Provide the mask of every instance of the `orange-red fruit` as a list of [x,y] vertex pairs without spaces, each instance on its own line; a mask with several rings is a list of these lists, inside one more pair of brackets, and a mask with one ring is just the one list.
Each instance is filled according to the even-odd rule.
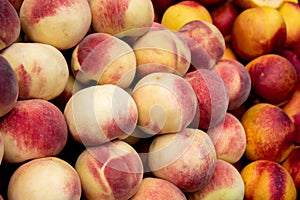
[[244,199],[247,200],[259,199],[286,200],[295,200],[297,195],[295,185],[291,176],[281,165],[275,162],[264,160],[259,160],[250,163],[244,167],[240,173],[244,181],[245,188],[245,192]]
[[281,162],[287,157],[294,147],[296,136],[295,126],[286,113],[278,106],[266,103],[258,103],[247,110],[241,118],[241,122],[244,127],[246,134],[246,146],[245,157],[251,160],[258,160],[262,159],[269,160],[277,162]]
[[283,47],[285,43],[286,37],[286,25],[284,20],[282,16],[279,11],[273,8],[269,7],[256,7],[247,9],[240,13],[233,24],[231,36],[232,45],[239,58],[243,60],[248,61],[257,57],[261,55],[269,53],[279,49]]
[[274,104],[279,104],[284,102],[290,99],[296,87],[297,81],[297,73],[295,67],[285,58],[281,56],[274,54],[267,54],[259,57],[253,60],[246,65],[246,69],[247,69],[250,75],[252,84],[251,92],[261,99],[266,102]]

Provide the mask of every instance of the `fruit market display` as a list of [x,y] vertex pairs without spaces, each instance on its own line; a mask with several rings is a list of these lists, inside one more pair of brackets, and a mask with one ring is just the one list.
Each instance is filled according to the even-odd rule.
[[297,0],[75,0],[0,0],[0,199],[15,200],[229,200],[257,199],[276,200],[297,200],[300,195],[300,4]]

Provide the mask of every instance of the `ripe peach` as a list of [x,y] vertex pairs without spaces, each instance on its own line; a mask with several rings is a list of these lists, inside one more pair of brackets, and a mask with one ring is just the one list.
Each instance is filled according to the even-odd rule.
[[300,21],[298,20],[296,20],[300,18],[300,6],[298,3],[292,2],[284,2],[278,9],[284,20],[286,25],[286,34],[287,34],[286,38],[285,47],[291,46],[295,44],[300,42]]
[[12,5],[8,0],[0,0],[0,50],[1,50],[9,46],[14,42],[17,40],[20,35],[20,31],[21,29],[20,20],[18,14]]
[[150,31],[142,36],[134,43],[133,48],[134,52],[136,56],[137,64],[137,74],[139,78],[154,72],[165,72],[174,73],[183,76],[187,72],[190,65],[191,53],[189,48],[180,37],[179,37],[173,32],[169,30],[165,29]]
[[9,181],[7,195],[9,200],[18,200],[25,199],[38,200],[43,199],[47,200],[54,199],[80,200],[81,194],[81,185],[80,180],[78,174],[75,170],[70,164],[63,160],[59,158],[55,157],[46,157],[44,158],[40,158],[34,159],[25,163],[18,167],[11,177]]
[[195,192],[191,193],[186,193],[189,200],[210,200],[220,199],[224,200],[243,199],[244,195],[244,183],[242,178],[238,170],[234,166],[227,162],[219,159],[216,162],[216,166],[212,177],[208,183],[202,188]]
[[246,134],[247,141],[246,146],[245,156],[250,160],[256,160],[261,159],[270,160],[276,162],[280,162],[284,160],[293,149],[296,137],[296,132],[295,125],[284,111],[278,106],[267,103],[258,103],[249,108],[244,114],[241,119],[241,122],[244,127]]
[[287,59],[282,56],[275,54],[267,54],[258,57],[254,59],[245,66],[249,73],[251,78],[251,85],[252,83],[251,92],[259,98],[266,102],[274,104],[281,104],[287,101],[291,97],[293,93],[296,88],[297,80],[297,73],[294,66]]
[[177,133],[172,133],[156,136],[152,142],[149,149],[148,160],[149,168],[156,177],[164,179],[171,182],[185,192],[194,192],[205,186],[210,180],[214,171],[216,163],[216,154],[214,146],[209,136],[204,132],[198,129],[185,129]]
[[140,186],[138,190],[135,194],[130,200],[139,200],[143,199],[152,200],[163,199],[168,200],[166,199],[179,200],[186,200],[186,198],[183,192],[176,186],[170,182],[166,180],[154,177],[147,177],[142,180],[142,181]]
[[1,75],[0,82],[0,96],[1,94],[0,103],[0,117],[1,117],[8,113],[14,106],[17,100],[19,92],[18,81],[16,76],[11,66],[8,62],[4,57],[0,55],[0,77]]
[[224,122],[209,130],[207,133],[210,137],[214,145],[216,151],[217,159],[221,159],[233,164],[240,160],[243,155],[244,155],[246,148],[246,135],[245,130],[238,118],[237,118],[233,115],[229,113],[226,113],[224,120]]
[[194,118],[197,106],[197,99],[192,87],[190,85],[185,79],[180,76],[170,73],[156,72],[145,76],[137,82],[133,89],[132,96],[137,105],[138,113],[138,125],[146,134],[161,134],[180,131],[188,126]]
[[194,0],[202,4],[207,7],[212,7],[217,6],[221,4],[226,2],[226,0]]
[[233,0],[233,2],[241,8],[245,10],[250,8],[259,7],[269,7],[274,8],[276,9],[280,7],[285,0],[273,0],[269,1],[263,0]]
[[197,103],[198,105],[196,114],[191,125],[192,126],[200,129],[205,130],[209,129],[217,125],[222,122],[226,114],[228,107],[228,103],[229,101],[227,92],[226,87],[221,77],[216,74],[210,70],[204,69],[199,69],[195,71],[188,72],[184,78],[187,80],[192,87],[196,95],[197,99]]
[[251,88],[251,79],[250,75],[248,71],[243,64],[236,60],[230,59],[221,59],[215,66],[212,70],[213,71],[217,73],[222,79],[223,80],[227,90],[229,99],[228,110],[232,110],[236,109],[244,103],[248,98],[250,94]]
[[106,33],[117,36],[119,38],[127,36],[128,37],[136,37],[140,36],[145,33],[154,21],[154,9],[151,0],[128,0],[116,1],[104,0],[100,1],[96,0],[88,0],[91,9],[92,17],[92,27],[93,31],[101,33]]
[[245,10],[239,14],[233,24],[231,36],[232,45],[236,53],[239,58],[245,61],[249,61],[259,56],[266,54],[271,53],[283,47],[285,43],[286,37],[286,25],[284,19],[278,10],[274,8],[268,7],[257,7],[251,8]]
[[68,132],[66,121],[61,111],[54,105],[46,100],[38,99],[32,99],[30,100],[23,100],[17,101],[14,108],[6,115],[1,118],[0,123],[0,131],[2,135],[4,143],[4,160],[10,163],[19,163],[30,159],[48,156],[54,156],[61,152],[65,145],[67,140]]
[[212,17],[213,23],[220,31],[226,41],[229,41],[230,39],[232,27],[235,20],[239,14],[239,11],[235,4],[231,1],[226,1],[226,2],[219,5],[217,7],[213,7],[210,12]]
[[273,199],[292,200],[296,200],[297,195],[295,185],[291,176],[281,165],[277,163],[272,161],[262,160],[258,160],[250,163],[244,167],[240,173],[243,179],[245,187],[245,193],[244,198],[245,200],[252,199]]
[[295,68],[297,75],[297,84],[296,88],[299,88],[300,84],[300,53],[298,56],[297,54],[293,49],[289,49],[285,48],[286,49],[282,49],[278,54],[282,56],[287,59],[287,60],[291,62]]
[[220,60],[224,53],[225,49],[225,41],[223,36],[216,26],[212,24],[202,20],[195,20],[190,22],[189,22],[182,26],[179,30],[180,35],[183,39],[188,45],[191,50],[191,64],[197,69],[209,69],[213,68],[216,63]]
[[287,103],[283,105],[283,109],[285,112],[290,118],[293,122],[295,126],[296,130],[296,143],[300,144],[300,91],[298,88],[294,93],[293,95]]
[[24,0],[20,9],[20,14],[21,25],[23,30],[30,40],[34,42],[39,42],[49,44],[61,50],[68,49],[73,47],[85,36],[89,29],[91,24],[91,11],[87,0],[59,0],[51,1],[29,0]]
[[75,77],[79,82],[84,83],[94,82],[98,84],[114,84],[119,86],[125,88],[129,87],[134,78],[136,71],[136,58],[132,48],[128,44],[121,40],[111,35],[104,33],[94,33],[86,36],[76,47],[73,52],[71,62],[71,68],[73,73]]
[[119,137],[130,135],[134,130],[136,126],[138,117],[138,113],[136,105],[131,96],[124,90],[116,85],[104,84],[85,88],[74,94],[69,100],[65,108],[64,113],[71,135],[77,141],[87,146],[103,144]]
[[7,60],[10,64],[14,71],[16,75],[18,80],[19,90],[19,97],[22,99],[27,99],[36,98],[41,99],[50,100],[56,97],[63,91],[66,84],[68,80],[69,72],[68,65],[63,55],[59,50],[54,47],[50,45],[39,43],[15,43],[3,51],[2,50],[2,54]]
[[206,7],[205,7],[201,4],[195,1],[194,1],[184,0],[186,1],[181,1],[169,7],[168,8],[164,13],[162,17],[161,23],[167,28],[172,30],[177,31],[185,24],[191,21],[196,20],[203,20],[212,23],[212,18],[209,12]]
[[300,165],[300,161],[299,157],[300,153],[300,146],[296,146],[285,160],[283,161],[282,165],[290,174],[294,181],[296,188],[298,194],[300,191],[300,173],[299,169]]
[[143,175],[143,166],[140,158],[137,152],[128,144],[122,141],[115,140],[115,141],[98,146],[88,148],[81,153],[76,161],[75,168],[79,174],[82,185],[83,192],[86,199],[98,199],[121,200],[126,200],[133,196],[139,190]]

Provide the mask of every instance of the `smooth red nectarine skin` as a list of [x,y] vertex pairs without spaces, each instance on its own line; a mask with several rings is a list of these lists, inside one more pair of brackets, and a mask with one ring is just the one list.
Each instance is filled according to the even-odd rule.
[[28,159],[45,156],[56,155],[63,149],[65,144],[66,144],[68,131],[66,122],[62,113],[58,108],[48,101],[39,99],[33,99],[29,100],[18,100],[15,106],[8,115],[0,119],[0,129],[6,141],[10,140],[15,143],[7,143],[7,152],[11,148],[19,149],[19,153],[13,158],[4,157],[9,161],[20,162]]

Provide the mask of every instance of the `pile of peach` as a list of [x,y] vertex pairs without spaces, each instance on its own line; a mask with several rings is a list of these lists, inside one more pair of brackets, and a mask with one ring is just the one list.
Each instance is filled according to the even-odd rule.
[[300,7],[297,0],[196,0],[192,1],[172,0],[0,0],[0,199],[17,200],[145,200],[179,200],[183,199],[198,200],[235,200],[252,199],[295,200],[300,190]]

